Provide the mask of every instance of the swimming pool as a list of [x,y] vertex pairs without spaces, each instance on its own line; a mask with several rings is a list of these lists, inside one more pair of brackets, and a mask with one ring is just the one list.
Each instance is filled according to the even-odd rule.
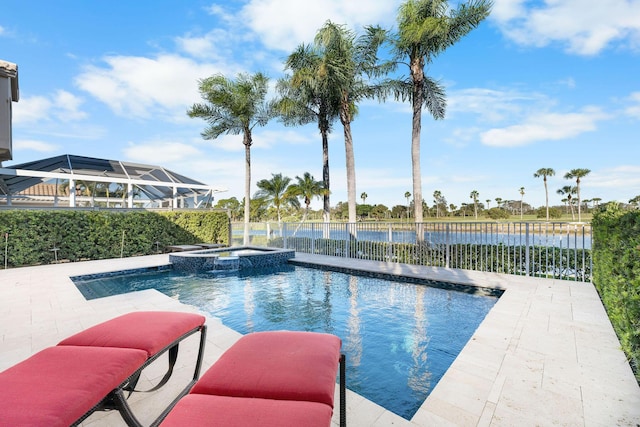
[[169,270],[82,280],[74,279],[77,287],[87,299],[153,288],[220,318],[225,325],[241,333],[283,329],[327,332],[338,335],[343,341],[343,350],[347,358],[347,387],[404,418],[411,419],[497,300],[496,296],[483,296],[402,282],[305,267],[285,265],[277,268],[242,270],[221,275],[179,273]]

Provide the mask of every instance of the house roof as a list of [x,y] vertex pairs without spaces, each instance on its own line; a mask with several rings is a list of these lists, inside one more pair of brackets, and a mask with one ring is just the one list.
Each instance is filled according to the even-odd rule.
[[13,63],[2,60],[0,60],[0,77],[11,78],[11,97],[13,102],[17,102],[19,99],[18,69],[17,65]]
[[[31,196],[42,196],[53,197],[57,196],[60,190],[55,184],[39,183],[24,190],[18,193],[18,195]],[[68,196],[68,189],[65,189],[64,194]]]
[[146,198],[152,199],[171,199],[175,196],[179,197],[186,196],[211,194],[227,190],[207,185],[203,183],[159,166],[87,157],[67,154],[30,162],[0,168],[0,194],[15,195],[43,182],[54,179],[65,180],[73,179],[77,181],[129,183],[140,189]]

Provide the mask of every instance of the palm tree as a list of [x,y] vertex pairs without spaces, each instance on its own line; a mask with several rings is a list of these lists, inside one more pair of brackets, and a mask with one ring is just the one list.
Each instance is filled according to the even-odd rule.
[[272,174],[272,179],[263,179],[257,182],[257,187],[260,189],[255,193],[254,198],[260,198],[269,204],[271,204],[276,208],[278,225],[281,225],[281,215],[280,207],[287,204],[298,209],[300,205],[296,195],[287,190],[292,178],[282,176],[282,174]]
[[533,176],[537,178],[541,176],[543,177],[544,186],[545,190],[546,210],[546,221],[549,221],[549,201],[548,194],[547,177],[556,175],[554,169],[550,168],[540,168],[535,172]]
[[434,201],[436,204],[436,216],[438,219],[439,215],[439,211],[440,201],[442,197],[442,195],[441,191],[437,190],[433,192]]
[[410,207],[409,200],[411,196],[411,193],[408,191],[407,190],[404,194],[405,199],[406,197],[407,203],[407,220],[409,220],[410,214],[409,205]]
[[498,208],[500,208],[503,201],[503,199],[499,197],[498,197],[496,198],[495,199],[495,200],[497,204]]
[[490,209],[490,205],[491,199],[486,199],[487,207],[487,209]]
[[525,193],[525,189],[524,187],[520,187],[519,192],[521,196],[520,210],[521,212],[521,222],[523,218],[523,198]]
[[478,217],[477,207],[478,201],[479,193],[477,190],[473,190],[470,194],[470,198],[474,199],[473,200],[474,206],[474,214],[476,220]]
[[237,75],[236,80],[229,79],[220,74],[209,77],[199,81],[199,92],[206,103],[195,104],[188,109],[187,114],[192,118],[197,117],[202,118],[208,123],[208,127],[201,134],[205,140],[215,139],[222,134],[243,135],[243,144],[245,148],[244,231],[243,241],[244,245],[249,245],[250,196],[251,178],[251,163],[250,148],[252,144],[252,130],[257,126],[264,126],[274,115],[274,104],[265,102],[268,86],[268,78],[261,73],[250,75],[241,73]]
[[580,168],[578,169],[573,169],[566,173],[564,176],[565,179],[576,179],[576,188],[578,211],[578,222],[581,222],[581,203],[580,186],[581,178],[582,178],[590,173],[589,169]]
[[463,218],[466,218],[466,209],[468,206],[468,204],[463,202],[462,204],[461,202],[461,210],[463,214]]
[[351,124],[357,111],[357,103],[364,98],[373,96],[374,91],[365,78],[365,74],[378,74],[377,59],[377,51],[379,47],[385,40],[385,32],[378,28],[368,27],[364,35],[356,39],[355,34],[344,26],[327,21],[323,27],[319,30],[315,38],[315,46],[321,57],[320,68],[316,71],[326,79],[329,88],[333,91],[332,98],[338,104],[337,108],[344,133],[347,179],[348,211],[350,223],[356,223],[356,187],[355,164]]
[[320,131],[322,142],[323,168],[323,187],[327,190],[323,195],[323,219],[326,224],[330,221],[330,185],[328,135],[331,131],[332,125],[339,113],[334,91],[330,86],[327,76],[322,67],[323,59],[320,53],[310,45],[302,45],[297,47],[295,51],[288,57],[285,63],[285,70],[291,70],[293,74],[278,81],[277,89],[281,97],[278,103],[278,110],[285,126],[296,126],[316,122]]
[[322,197],[326,191],[323,186],[321,181],[316,181],[314,177],[309,172],[305,172],[302,178],[296,175],[297,182],[289,186],[289,193],[298,197],[302,197],[305,205],[305,211],[301,223],[305,221],[308,215],[309,207],[311,202],[314,197]]
[[602,199],[598,197],[594,197],[593,199],[592,197],[593,207],[596,208],[599,206],[599,202],[603,200]]
[[572,220],[576,221],[575,220],[575,217],[572,200],[572,195],[576,193],[576,188],[572,186],[563,186],[562,188],[557,190],[557,194],[566,196],[566,202],[568,207],[570,207],[572,216]]
[[366,198],[367,200],[368,194],[366,192],[362,192],[364,193],[361,193],[360,197],[362,200],[363,204],[367,203],[366,202]]
[[400,6],[397,17],[398,25],[398,33],[390,38],[394,56],[395,65],[404,64],[409,67],[409,79],[404,78],[388,82],[388,87],[395,95],[396,99],[409,100],[412,104],[412,139],[411,148],[415,223],[423,222],[421,174],[420,163],[420,142],[422,109],[424,105],[435,119],[444,119],[446,107],[445,89],[442,85],[425,74],[424,67],[432,63],[436,56],[454,44],[476,27],[488,16],[492,4],[490,0],[472,0],[468,3],[461,4],[455,9],[450,9],[447,0],[408,0]]

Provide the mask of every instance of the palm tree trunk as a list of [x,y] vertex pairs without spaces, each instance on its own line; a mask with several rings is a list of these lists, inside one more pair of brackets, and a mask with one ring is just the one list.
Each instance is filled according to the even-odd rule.
[[421,123],[421,101],[414,98],[413,104],[413,117],[412,140],[411,150],[412,166],[413,189],[414,207],[414,219],[416,223],[422,222],[423,218],[422,201],[421,173],[420,156],[420,145]]
[[549,219],[549,204],[548,191],[546,175],[545,174],[544,179],[545,194],[546,206],[546,220],[548,223]]
[[[322,134],[323,176],[323,182],[324,188],[328,190],[330,187],[329,166],[329,161],[328,138],[327,131],[323,129]],[[330,222],[330,196],[328,191],[323,195],[323,219],[325,223]]]
[[418,55],[412,55],[410,67],[410,71],[413,82],[412,93],[412,140],[411,147],[412,169],[414,208],[414,220],[416,224],[416,243],[421,244],[424,240],[424,236],[421,225],[423,221],[422,194],[421,178],[420,155],[421,117],[424,90],[424,77],[422,56]]
[[353,145],[350,123],[349,119],[345,117],[346,113],[342,113],[341,118],[344,131],[345,149],[347,180],[348,206],[348,213],[349,223],[354,223],[357,221],[356,216],[356,186],[355,165]]
[[580,181],[578,177],[576,188],[577,195],[578,211],[578,222],[581,222],[581,206],[580,187]]
[[307,203],[302,217],[300,222],[295,230],[292,235],[292,237],[295,237],[301,226],[306,220],[308,216],[309,204],[310,203]]
[[249,232],[250,210],[250,197],[251,175],[251,154],[250,156],[251,138],[250,131],[245,131],[244,137],[245,153],[245,181],[244,196],[245,200],[244,211],[244,222],[243,245],[249,245]]
[[572,217],[572,221],[575,221],[575,214],[574,207],[572,201],[572,199],[569,199],[568,203],[569,205]]

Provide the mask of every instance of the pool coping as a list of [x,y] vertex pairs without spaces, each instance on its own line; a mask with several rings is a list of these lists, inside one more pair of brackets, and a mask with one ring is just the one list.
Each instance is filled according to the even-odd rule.
[[[347,411],[349,424],[359,426],[386,426],[390,425],[427,426],[583,425],[588,426],[623,425],[634,426],[640,423],[640,391],[593,285],[589,283],[534,278],[303,254],[296,253],[296,261],[320,264],[332,268],[349,268],[502,290],[503,294],[411,421],[407,421],[352,392],[347,393]],[[131,310],[166,309],[189,311],[197,310],[154,291],[145,291],[88,301],[84,299],[69,277],[94,273],[168,265],[168,254],[19,268],[0,271],[0,371],[67,336],[100,321]],[[220,324],[219,320],[209,318],[210,332],[207,341],[204,369],[209,366],[241,335]],[[117,425],[117,414],[95,415],[82,425]],[[136,405],[153,405],[158,396],[140,398]]]

